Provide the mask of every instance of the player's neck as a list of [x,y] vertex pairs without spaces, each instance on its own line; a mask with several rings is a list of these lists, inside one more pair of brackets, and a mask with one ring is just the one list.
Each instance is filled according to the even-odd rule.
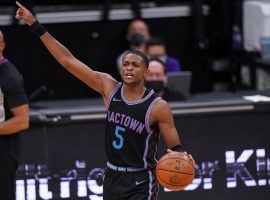
[[142,84],[141,86],[137,85],[128,85],[124,84],[123,87],[123,93],[126,99],[130,101],[133,101],[141,99],[144,95],[146,89]]

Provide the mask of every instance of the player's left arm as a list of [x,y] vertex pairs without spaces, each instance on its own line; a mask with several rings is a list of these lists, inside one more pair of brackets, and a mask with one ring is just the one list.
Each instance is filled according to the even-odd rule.
[[172,112],[167,102],[163,100],[160,100],[155,103],[155,104],[152,111],[152,118],[153,122],[157,122],[159,128],[165,142],[168,148],[171,149],[176,146],[181,144],[180,141],[179,135],[174,124],[174,121]]
[[[183,151],[185,150],[181,149],[181,144],[179,135],[174,123],[173,115],[170,107],[167,102],[163,100],[158,100],[160,101],[157,101],[153,108],[152,113],[152,118],[153,122],[157,122],[161,133],[166,144],[168,148],[167,151],[169,153],[175,151]],[[189,153],[188,155],[192,161],[195,163],[193,158]]]

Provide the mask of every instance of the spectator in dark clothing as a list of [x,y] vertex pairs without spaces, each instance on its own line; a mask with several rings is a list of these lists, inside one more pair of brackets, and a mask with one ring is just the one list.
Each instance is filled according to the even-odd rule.
[[147,76],[146,77],[146,82],[147,86],[151,88],[161,97],[165,100],[168,101],[179,101],[186,100],[185,96],[180,92],[174,90],[167,87],[166,88],[167,82],[167,74],[164,63],[161,60],[157,59],[151,59],[149,62],[149,72]]
[[146,54],[147,54],[149,58],[157,58],[161,60],[165,65],[167,72],[177,72],[181,71],[181,69],[180,62],[175,58],[168,55],[167,56],[166,46],[164,42],[161,38],[153,37],[146,43]]
[[118,70],[121,66],[122,62],[122,58],[125,53],[129,50],[133,50],[131,51],[137,50],[143,52],[145,52],[145,47],[146,43],[150,38],[150,33],[148,25],[143,20],[139,19],[135,19],[130,22],[130,23],[127,30],[126,39],[129,44],[129,49],[128,49],[123,52],[117,57],[116,64],[118,68]]

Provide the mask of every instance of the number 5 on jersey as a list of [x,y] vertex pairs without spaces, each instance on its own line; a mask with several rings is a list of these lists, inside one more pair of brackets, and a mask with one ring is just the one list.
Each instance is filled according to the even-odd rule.
[[122,135],[121,136],[120,132],[125,132],[125,128],[124,128],[120,126],[116,126],[115,132],[115,136],[120,140],[118,141],[113,141],[113,147],[117,149],[121,149],[123,146],[124,139]]

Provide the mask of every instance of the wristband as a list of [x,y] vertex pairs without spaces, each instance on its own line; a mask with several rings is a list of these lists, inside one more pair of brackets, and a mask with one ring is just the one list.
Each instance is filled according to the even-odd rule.
[[41,25],[37,19],[30,27],[31,31],[39,37],[41,37],[46,31],[47,30],[43,27],[42,23]]
[[174,151],[178,152],[183,151],[182,145],[179,144],[171,148],[172,151]]

